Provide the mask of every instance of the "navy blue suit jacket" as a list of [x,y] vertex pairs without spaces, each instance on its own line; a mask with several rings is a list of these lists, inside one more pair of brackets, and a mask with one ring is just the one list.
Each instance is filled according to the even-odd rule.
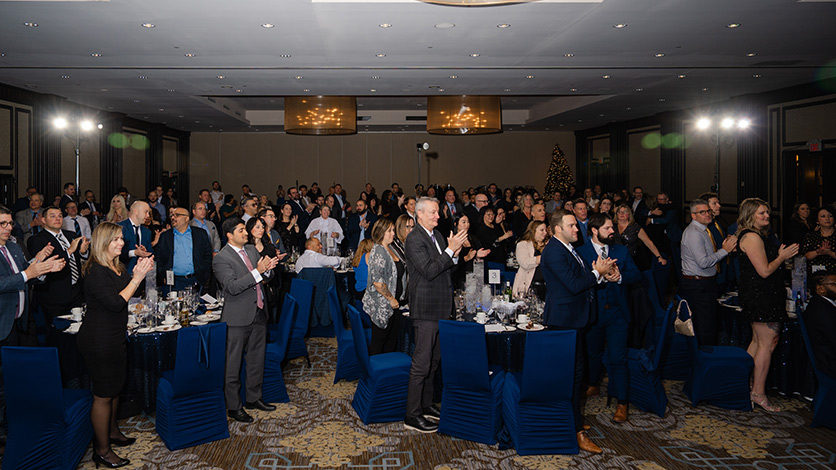
[[6,242],[6,247],[10,256],[17,266],[19,273],[15,274],[13,270],[5,259],[0,259],[0,340],[7,338],[14,324],[16,310],[20,300],[19,291],[24,290],[24,303],[21,316],[23,324],[25,324],[29,306],[29,300],[27,287],[24,281],[22,272],[26,270],[29,265],[20,246],[13,242]]
[[361,229],[360,225],[360,216],[355,213],[350,216],[348,220],[347,228],[346,230],[350,249],[355,250],[357,249],[360,239],[360,233],[363,232],[365,238],[371,238],[371,234],[372,228],[377,219],[376,215],[369,211],[366,211],[366,219],[369,223],[369,227],[366,229]]
[[[621,274],[622,278],[621,283],[602,282],[595,287],[595,292],[597,299],[597,311],[599,318],[609,298],[617,297],[617,304],[621,311],[629,320],[630,314],[626,286],[640,281],[640,273],[625,245],[608,245],[608,256],[617,260],[616,264]],[[576,250],[586,263],[590,264],[599,257],[598,256],[591,241]]]
[[581,329],[588,325],[590,320],[591,306],[589,291],[598,283],[587,262],[583,267],[565,246],[553,236],[542,252],[541,263],[541,270],[547,286],[544,320],[547,325],[556,327],[565,328]]
[[[192,248],[194,273],[199,284],[203,287],[207,287],[212,269],[212,259],[213,247],[205,230],[198,228],[190,227],[191,231],[193,250]],[[165,271],[173,269],[174,251],[174,227],[161,233],[156,247],[155,256],[155,260],[157,267],[157,281],[161,284],[165,284]]]
[[[129,274],[132,274],[133,269],[137,261],[137,257],[129,258],[129,251],[136,249],[137,243],[136,236],[130,219],[126,219],[118,223],[122,226],[124,244],[120,260],[126,267]],[[140,225],[140,233],[143,245],[149,252],[154,253],[152,245],[152,235],[149,229]]]

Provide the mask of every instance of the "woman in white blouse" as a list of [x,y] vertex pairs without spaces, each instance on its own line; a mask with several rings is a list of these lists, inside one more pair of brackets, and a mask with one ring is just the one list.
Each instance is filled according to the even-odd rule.
[[513,293],[518,297],[526,294],[530,287],[534,287],[539,297],[542,289],[542,298],[545,294],[545,283],[539,267],[541,258],[541,253],[548,241],[548,227],[545,222],[536,220],[531,222],[518,242],[516,248],[516,257],[519,264],[519,268],[514,280]]

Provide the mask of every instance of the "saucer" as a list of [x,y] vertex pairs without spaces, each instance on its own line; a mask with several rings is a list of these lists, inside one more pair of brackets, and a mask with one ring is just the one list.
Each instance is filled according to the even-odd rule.
[[200,326],[207,325],[208,323],[204,321],[190,321],[190,326]]
[[525,324],[518,324],[517,327],[518,330],[527,331],[540,331],[546,328],[542,325],[538,324],[534,324],[530,326],[529,328],[527,323]]
[[143,327],[136,330],[136,333],[141,334],[153,333],[154,332],[154,328],[147,327]]
[[159,326],[155,328],[155,331],[160,332],[166,332],[175,331],[181,328],[181,324],[176,323],[172,325],[169,325]]

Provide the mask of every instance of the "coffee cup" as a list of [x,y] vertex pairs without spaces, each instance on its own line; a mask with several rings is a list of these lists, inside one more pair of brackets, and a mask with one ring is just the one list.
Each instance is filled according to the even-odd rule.
[[169,291],[168,298],[171,299],[176,299],[178,296],[178,292],[176,291],[171,291],[170,293]]
[[522,324],[526,324],[529,322],[529,318],[528,315],[523,314],[519,314],[517,317],[517,323]]
[[476,315],[476,321],[481,324],[483,324],[486,322],[487,318],[487,317],[485,312],[478,312]]
[[176,321],[174,315],[166,315],[165,318],[164,323],[167,324],[174,324]]
[[77,322],[82,320],[83,309],[80,307],[71,308],[72,320]]

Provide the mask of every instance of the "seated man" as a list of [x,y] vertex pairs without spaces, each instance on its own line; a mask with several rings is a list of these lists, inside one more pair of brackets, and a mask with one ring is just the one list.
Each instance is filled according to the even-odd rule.
[[342,260],[338,257],[334,256],[326,256],[321,253],[322,249],[322,243],[316,238],[309,238],[305,244],[305,252],[296,260],[295,269],[298,274],[305,268],[332,267],[337,268]]
[[836,378],[836,274],[818,274],[811,277],[811,284],[815,294],[808,305],[803,315],[814,356],[819,369],[831,377]]

